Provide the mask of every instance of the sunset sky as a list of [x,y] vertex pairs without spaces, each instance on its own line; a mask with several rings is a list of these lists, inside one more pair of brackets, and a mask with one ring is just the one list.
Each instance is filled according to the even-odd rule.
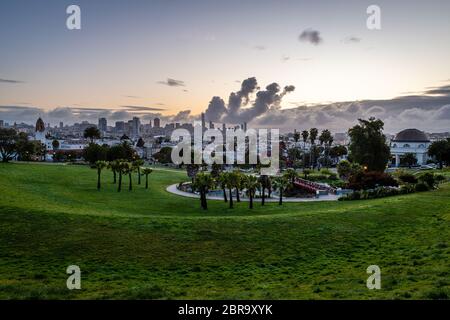
[[[135,110],[167,116],[190,110],[190,117],[206,109],[213,96],[220,96],[227,104],[230,93],[239,91],[243,80],[255,76],[261,90],[275,81],[282,88],[292,84],[296,90],[287,94],[275,109],[303,108],[318,104],[323,106],[307,112],[320,111],[331,117],[326,108],[338,102],[377,101],[374,105],[359,106],[365,110],[400,96],[421,95],[433,88],[448,88],[450,76],[450,1],[267,1],[263,0],[217,1],[107,1],[100,0],[78,1],[39,1],[1,0],[0,6],[0,119],[28,121],[27,114],[18,112],[30,108],[34,113],[73,109],[84,109],[109,112],[122,111],[128,117]],[[443,112],[445,122],[422,124],[424,129],[446,129],[450,123],[450,108],[443,109],[450,101],[442,99],[430,108],[435,112]],[[74,3],[81,7],[82,30],[66,29],[66,7]],[[367,6],[377,4],[381,9],[381,30],[370,30],[366,28]],[[299,38],[302,33],[309,30],[319,36],[319,41]],[[413,108],[423,111],[422,105],[414,103],[396,111],[400,113]],[[310,117],[312,124],[321,126],[315,113]],[[338,129],[340,123],[329,119],[330,127]],[[60,113],[65,122],[78,120],[67,116]],[[254,100],[255,91],[249,99]],[[300,124],[308,119],[299,119]]]

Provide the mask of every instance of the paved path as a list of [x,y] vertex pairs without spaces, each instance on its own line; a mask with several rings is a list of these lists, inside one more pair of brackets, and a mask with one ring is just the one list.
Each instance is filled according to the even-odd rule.
[[[340,197],[335,195],[324,195],[317,198],[283,198],[283,202],[303,202],[324,201],[335,201]],[[199,198],[199,195],[188,192],[180,191],[182,190],[177,189],[178,184],[174,184],[167,187],[166,191],[177,195],[192,198]],[[207,195],[207,199],[212,200],[219,200],[224,201],[223,197],[215,196],[211,196]],[[280,199],[272,197],[273,198],[266,198],[265,201],[268,202],[278,202]],[[247,198],[241,198],[241,201],[245,202],[250,200]],[[260,203],[261,199],[259,198],[253,200]]]

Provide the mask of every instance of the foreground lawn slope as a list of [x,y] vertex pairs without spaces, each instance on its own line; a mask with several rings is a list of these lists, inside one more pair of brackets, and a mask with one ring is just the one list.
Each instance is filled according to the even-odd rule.
[[[209,201],[209,211],[202,211],[198,200],[175,196],[164,191],[168,185],[188,179],[183,171],[159,169],[151,173],[149,191],[134,183],[134,191],[128,192],[128,178],[124,177],[123,191],[119,194],[112,183],[112,174],[106,170],[102,176],[103,187],[100,192],[96,190],[96,171],[84,166],[24,164],[0,164],[0,299],[183,299],[329,299],[449,299],[450,271],[450,187],[447,183],[435,191],[374,200],[341,202],[290,203],[280,206],[274,202],[262,207],[256,202],[254,211],[247,209],[248,203],[238,203],[233,211],[220,201]],[[82,273],[82,289],[70,291],[66,288],[66,268],[70,265],[79,265]],[[374,263],[381,268],[382,290],[368,290],[366,286],[366,268]]]

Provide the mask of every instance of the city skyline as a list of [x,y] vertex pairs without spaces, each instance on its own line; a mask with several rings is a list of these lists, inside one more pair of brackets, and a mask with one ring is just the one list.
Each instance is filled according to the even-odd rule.
[[[73,123],[84,120],[93,121],[103,117],[111,121],[131,119],[136,115],[145,121],[159,116],[163,122],[192,122],[213,103],[220,102],[223,115],[219,122],[241,122],[251,117],[253,127],[278,127],[285,131],[306,127],[329,128],[342,131],[356,123],[358,117],[376,116],[384,120],[388,131],[395,132],[407,127],[416,127],[422,130],[445,131],[450,125],[450,43],[445,41],[450,24],[445,15],[450,3],[442,1],[395,3],[391,1],[378,1],[381,11],[381,30],[369,30],[366,25],[368,1],[354,1],[313,3],[309,1],[247,1],[241,4],[231,0],[224,3],[199,1],[185,2],[135,1],[126,4],[119,1],[75,1],[81,8],[82,30],[68,30],[65,26],[67,1],[41,1],[35,4],[24,1],[5,1],[0,4],[0,39],[7,50],[2,50],[0,62],[0,120],[32,123],[40,115],[51,123]],[[222,109],[229,108],[230,94],[240,92],[243,81],[254,77],[261,92],[275,82],[281,87],[278,96],[286,86],[296,87],[287,94],[255,109],[256,113],[243,112],[255,105],[258,89],[248,95],[249,103],[238,106],[242,118]]]

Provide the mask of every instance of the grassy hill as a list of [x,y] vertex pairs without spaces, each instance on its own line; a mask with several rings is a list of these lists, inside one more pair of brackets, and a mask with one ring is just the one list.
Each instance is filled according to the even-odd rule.
[[[133,192],[127,191],[127,177],[122,192],[118,193],[112,183],[112,174],[106,170],[103,176],[103,190],[96,191],[96,171],[83,166],[28,164],[0,164],[0,298],[48,298],[81,299],[85,298],[166,299],[188,298],[193,299],[330,299],[449,298],[450,184],[445,184],[435,191],[367,201],[290,203],[279,206],[275,202],[249,211],[247,202],[238,203],[233,211],[220,201],[209,201],[209,211],[201,211],[199,200],[180,197],[165,192],[166,186],[187,179],[184,172],[162,169],[151,173],[149,191],[135,183]],[[82,290],[69,291],[66,287],[66,267],[73,264],[80,266],[82,274]],[[381,268],[382,290],[367,290],[366,285],[366,268],[373,263]]]

